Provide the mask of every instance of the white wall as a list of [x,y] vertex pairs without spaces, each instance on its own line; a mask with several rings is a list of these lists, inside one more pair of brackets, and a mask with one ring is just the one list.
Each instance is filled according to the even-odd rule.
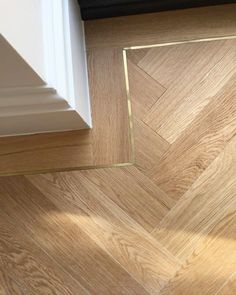
[[41,11],[41,0],[0,0],[0,32],[15,49],[33,68],[39,75],[43,76],[44,71],[43,52],[42,18]]
[[25,87],[30,86],[28,87],[41,86],[46,84],[44,82],[32,69],[10,44],[8,43],[4,37],[0,33],[0,90],[6,88]]

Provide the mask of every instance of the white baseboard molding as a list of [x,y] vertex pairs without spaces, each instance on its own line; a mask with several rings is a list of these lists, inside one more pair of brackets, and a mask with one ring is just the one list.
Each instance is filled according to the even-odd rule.
[[79,8],[76,0],[41,0],[41,6],[42,27],[43,41],[43,53],[44,67],[42,72],[36,72],[30,64],[23,58],[18,53],[11,45],[11,40],[7,40],[0,34],[0,58],[4,60],[4,69],[0,70],[0,107],[0,136],[8,136],[39,133],[56,131],[75,130],[91,128],[91,115],[88,82],[86,58],[83,23],[81,21]]
[[[55,110],[50,110],[39,112],[31,113],[33,112],[13,114],[4,117],[0,117],[1,136],[17,136],[22,135],[42,133],[75,130],[89,128],[89,125],[86,126],[84,121],[78,115],[76,111],[72,109],[64,109],[66,110],[61,110],[53,111]],[[11,130],[11,133],[8,131]]]

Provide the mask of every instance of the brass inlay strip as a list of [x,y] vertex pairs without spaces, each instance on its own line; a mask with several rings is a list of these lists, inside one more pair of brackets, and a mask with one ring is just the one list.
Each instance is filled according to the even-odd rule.
[[41,174],[59,172],[86,170],[98,169],[109,168],[122,167],[131,166],[135,164],[135,146],[134,137],[133,122],[132,105],[130,92],[129,81],[128,69],[127,56],[127,50],[135,50],[149,48],[161,47],[175,45],[190,43],[205,42],[224,40],[229,40],[236,39],[236,35],[232,36],[227,36],[207,38],[186,40],[182,41],[170,42],[154,44],[150,45],[136,46],[127,47],[123,48],[122,52],[123,56],[124,72],[125,78],[126,94],[128,111],[129,131],[129,135],[131,147],[131,161],[126,163],[119,163],[107,165],[93,165],[74,167],[45,169],[43,170],[21,171],[15,172],[0,172],[0,176],[26,175]]
[[130,50],[145,49],[158,47],[162,47],[167,46],[184,44],[189,43],[207,42],[214,41],[225,40],[229,40],[236,39],[236,35],[231,35],[227,36],[217,37],[204,38],[198,39],[194,39],[179,41],[168,42],[155,44],[138,46],[125,47],[123,50]]
[[133,123],[132,110],[132,106],[131,99],[129,82],[128,67],[127,56],[126,51],[127,50],[123,49],[123,53],[124,71],[125,76],[126,92],[127,101],[128,111],[129,129],[130,140],[131,148],[131,163],[132,161],[134,165],[135,163],[135,151],[134,134]]

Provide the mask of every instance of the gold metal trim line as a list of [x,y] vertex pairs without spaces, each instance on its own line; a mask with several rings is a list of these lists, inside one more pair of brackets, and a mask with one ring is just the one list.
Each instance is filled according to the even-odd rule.
[[149,45],[136,46],[126,47],[122,49],[124,50],[129,50],[146,49],[151,48],[168,46],[184,44],[189,43],[207,42],[214,41],[225,40],[229,40],[236,39],[236,35],[228,35],[230,36],[213,37],[197,39],[192,39],[188,40],[178,41],[169,42],[153,44]]
[[129,132],[131,148],[131,163],[132,161],[134,165],[135,163],[135,151],[134,134],[133,123],[132,106],[131,99],[129,82],[128,67],[127,56],[126,51],[127,50],[123,49],[123,56],[124,70],[126,89],[126,94],[127,100],[128,114],[129,128]]
[[87,170],[98,169],[110,168],[123,167],[135,165],[135,147],[134,132],[133,123],[132,104],[130,92],[129,81],[128,68],[127,55],[127,51],[130,50],[146,49],[151,48],[160,47],[190,43],[205,42],[236,39],[236,35],[232,35],[230,36],[214,37],[198,39],[193,39],[180,41],[161,43],[149,45],[137,46],[126,47],[122,49],[124,70],[125,80],[126,93],[128,113],[129,129],[129,138],[131,146],[131,161],[126,163],[119,163],[107,165],[93,165],[73,167],[49,169],[39,170],[25,171],[21,171],[10,173],[6,173],[0,172],[0,176],[26,175],[40,174],[60,172],[73,171]]

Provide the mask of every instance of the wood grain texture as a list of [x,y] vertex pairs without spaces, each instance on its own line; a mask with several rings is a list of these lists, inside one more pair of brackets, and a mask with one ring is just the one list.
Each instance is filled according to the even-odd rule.
[[218,292],[217,291],[216,295],[232,295],[236,293],[236,275],[234,272],[226,281],[222,286]]
[[229,214],[218,223],[213,229],[209,235],[205,237],[205,241],[200,247],[196,247],[194,253],[186,262],[178,272],[174,278],[170,281],[168,285],[164,287],[160,293],[162,295],[166,294],[183,295],[188,295],[191,288],[191,294],[197,295],[200,294],[206,294],[215,295],[227,277],[228,277],[235,271],[236,265],[236,249],[235,245],[236,223],[236,217],[235,212],[230,214]]
[[226,217],[234,212],[236,208],[236,202],[235,198],[236,190],[236,137],[234,137],[224,150],[202,174],[180,200],[177,204],[162,220],[153,234],[156,238],[176,256],[184,262],[194,251],[196,245],[201,244],[204,240],[206,236],[211,235],[211,230]]
[[140,170],[148,173],[158,165],[159,161],[161,161],[162,157],[168,150],[170,146],[168,142],[164,139],[141,120],[134,119],[133,122],[134,129],[135,151],[135,162],[137,166],[138,166]]
[[235,4],[230,5],[207,7],[183,10],[131,16],[127,17],[119,17],[108,19],[95,20],[86,22],[86,34],[87,46],[88,48],[109,47],[123,47],[149,45],[160,43],[202,38],[219,37],[229,35],[235,35],[236,17],[236,13]]
[[88,58],[90,83],[90,91],[92,99],[93,110],[92,115],[94,124],[93,127],[93,148],[94,164],[111,164],[116,163],[129,162],[131,158],[131,150],[129,134],[128,108],[127,103],[127,96],[125,82],[123,59],[122,51],[118,49],[107,49],[103,50],[95,50],[89,51]]
[[[148,171],[152,169],[158,162],[163,155],[169,147],[169,143],[165,140],[158,134],[151,129],[148,125],[144,123],[143,119],[147,113],[149,115],[150,110],[165,92],[166,88],[156,81],[149,75],[143,70],[132,62],[132,51],[127,51],[128,63],[128,75],[129,81],[130,93],[132,104],[133,126],[133,130],[135,145],[135,161],[139,168],[144,171]],[[145,50],[141,53],[145,52],[145,56],[147,54],[147,50]]]
[[[158,289],[173,275],[179,266],[179,262],[173,257],[154,239],[130,217],[126,214],[91,182],[79,172],[73,173],[61,174],[57,174],[52,177],[38,177],[30,176],[29,179],[57,206],[64,211],[70,212],[70,217],[75,223],[81,222],[84,230],[98,245],[125,269],[142,285],[148,290],[150,294],[156,294]],[[79,218],[79,214],[88,217],[83,219]],[[51,189],[45,190],[46,187]]]
[[236,105],[234,101],[234,98],[236,94],[235,81],[236,76],[234,76],[222,91],[216,95],[212,101],[206,106],[196,119],[192,122],[188,128],[171,147],[165,155],[158,166],[152,170],[152,176],[156,183],[170,196],[175,199],[179,199],[200,175],[223,149],[229,140],[235,135],[236,125]]
[[128,63],[128,76],[129,80],[130,92],[132,103],[132,113],[134,117],[139,119],[143,119],[148,112],[149,115],[149,112],[152,107],[159,99],[163,95],[166,90],[167,89],[155,80],[143,70],[132,62],[130,58],[130,52],[134,52],[133,51],[127,51]]
[[[84,231],[84,227],[87,222],[88,216],[77,210],[78,218],[75,223],[76,215],[66,210],[62,211],[58,208],[24,178],[22,177],[13,177],[6,179],[1,179],[0,191],[1,197],[1,209],[10,216],[14,216],[16,224],[31,236],[40,248],[44,249],[50,257],[72,276],[73,280],[77,282],[81,287],[71,294],[77,294],[78,290],[81,294],[118,294],[147,294],[147,292],[122,268],[101,249]],[[71,283],[67,284],[69,287]]]
[[102,191],[107,196],[137,222],[148,231],[152,231],[157,223],[166,215],[170,208],[174,206],[175,202],[171,199],[147,178],[136,168],[132,167],[120,168],[104,169],[80,172],[88,179],[98,186],[100,191]]
[[142,58],[146,55],[148,50],[144,48],[145,49],[129,50],[127,52],[128,59],[131,61],[131,64],[137,65]]
[[28,291],[25,290],[21,285],[14,281],[9,273],[4,269],[0,266],[0,294],[3,295],[14,295],[12,294],[19,295],[29,295]]
[[223,87],[229,80],[236,71],[235,62],[236,57],[235,40],[228,40],[226,41],[216,41],[202,42],[191,44],[184,44],[152,49],[139,63],[139,66],[168,89],[147,114],[144,120],[149,126],[170,143],[174,143],[177,138],[185,131],[188,126]]
[[12,217],[5,214],[0,210],[0,232],[1,262],[5,270],[7,270],[13,277],[18,279],[23,285],[26,290],[32,294],[66,294],[71,295],[78,291],[84,294],[88,294],[82,286],[70,277],[66,272],[62,271],[60,265],[57,264],[34,243],[29,239],[21,229],[16,230],[17,222],[12,221]]
[[190,87],[207,74],[224,55],[231,46],[227,46],[228,43],[234,42],[234,40],[221,40],[217,41],[211,41],[191,43],[176,44],[167,46],[155,47],[148,49],[147,54],[139,61],[138,66],[142,69],[162,85],[167,88],[177,86],[180,88],[186,88]]

